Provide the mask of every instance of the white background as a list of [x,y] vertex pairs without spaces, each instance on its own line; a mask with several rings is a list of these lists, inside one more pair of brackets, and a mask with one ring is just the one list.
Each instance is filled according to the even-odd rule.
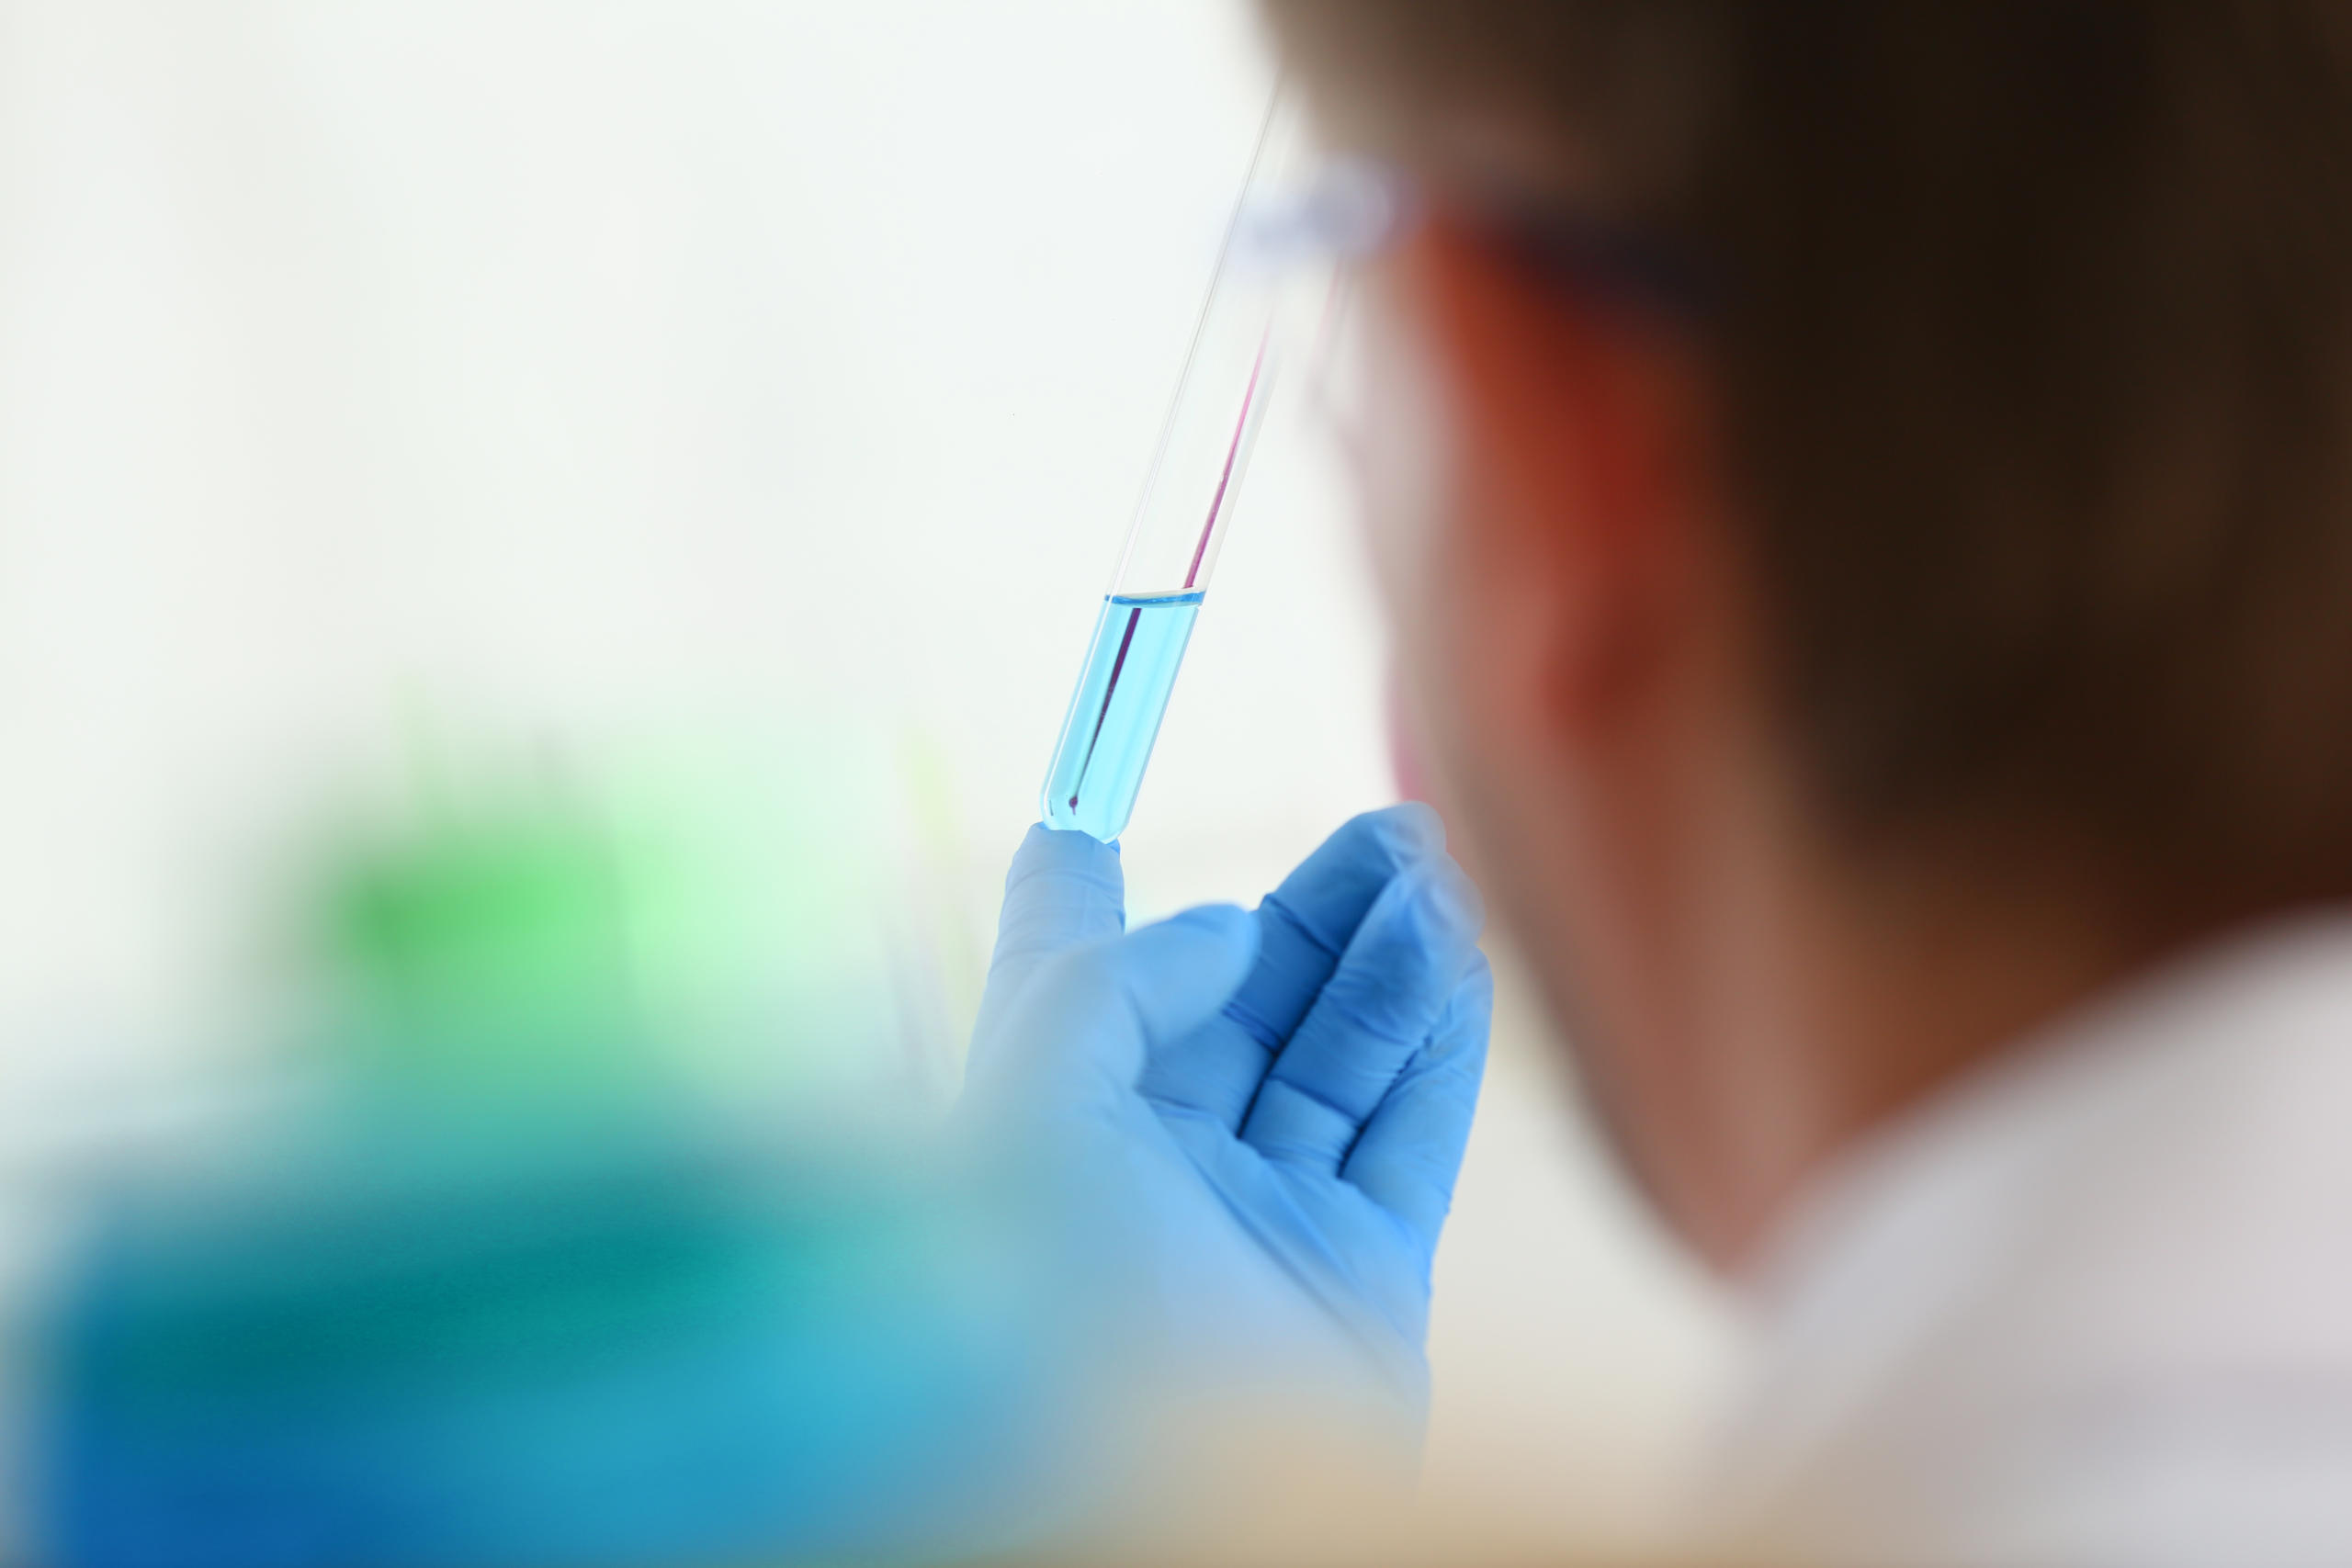
[[[17,1125],[49,1124],[45,1096],[111,1097],[173,1073],[247,1021],[267,874],[303,822],[414,770],[418,750],[526,756],[784,755],[800,772],[893,774],[892,806],[856,818],[942,890],[931,942],[948,1015],[967,1005],[1001,865],[1022,832],[1269,87],[1246,14],[1206,0],[1032,3],[147,5],[62,0],[0,6],[0,1066]],[[1517,990],[1506,993],[1494,1081],[1440,1271],[1430,1484],[1565,1539],[1640,1530],[1727,1356],[1726,1315],[1609,1178]],[[1348,540],[1344,491],[1309,440],[1266,435],[1125,848],[1137,911],[1259,893],[1342,816],[1386,799],[1378,631]]]

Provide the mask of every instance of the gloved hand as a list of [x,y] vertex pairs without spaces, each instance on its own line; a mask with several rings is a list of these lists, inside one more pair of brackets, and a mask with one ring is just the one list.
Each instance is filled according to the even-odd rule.
[[1341,828],[1252,912],[1212,905],[1125,935],[1118,852],[1082,834],[1034,828],[1011,868],[998,944],[967,1070],[966,1111],[1016,1143],[1051,1196],[1087,1216],[1087,1282],[1116,1281],[1136,1328],[1174,1355],[1307,1349],[1372,1376],[1416,1424],[1426,1404],[1426,1339],[1432,1258],[1466,1140],[1487,1045],[1492,979],[1475,942],[1483,918],[1475,889],[1446,856],[1436,814],[1412,804],[1361,816]]

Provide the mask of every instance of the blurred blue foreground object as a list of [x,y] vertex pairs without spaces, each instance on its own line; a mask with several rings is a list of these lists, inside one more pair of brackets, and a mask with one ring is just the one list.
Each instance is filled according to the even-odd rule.
[[[52,1303],[32,1437],[37,1561],[67,1568],[695,1564],[834,1559],[884,1563],[1004,1552],[1026,1546],[1074,1488],[1059,1468],[1070,1362],[1056,1296],[1024,1253],[1019,1219],[941,1168],[912,1128],[847,1095],[741,1110],[687,1094],[674,1068],[698,1040],[637,1004],[666,978],[642,953],[662,913],[613,841],[574,815],[526,802],[439,815],[413,833],[366,840],[325,867],[317,993],[338,1001],[303,1043],[309,1075],[271,1110],[108,1170]],[[840,1012],[761,1014],[761,1036],[779,1050],[826,1031]],[[738,912],[727,903],[689,930],[719,929]],[[676,941],[660,947],[674,967],[695,957]]]
[[701,1564],[851,1557],[872,1563],[1001,1551],[1019,1543],[1051,1471],[1038,1423],[1055,1396],[1035,1333],[985,1222],[922,1193],[831,1168],[720,1153],[705,1141],[605,1126],[520,1137],[509,1122],[412,1124],[380,1114],[311,1149],[243,1160],[218,1181],[187,1178],[119,1210],[64,1313],[46,1432],[42,1561],[81,1568],[144,1565]]
[[1431,1263],[1475,1111],[1491,1012],[1491,976],[1475,945],[1482,918],[1475,889],[1446,856],[1436,814],[1411,804],[1365,815],[1343,826],[1254,911],[1204,907],[1126,935],[1118,851],[1082,833],[1033,828],[1009,874],[1000,935],[968,1069],[967,1111],[1018,1127],[1036,1180],[1061,1192],[1099,1273],[1122,1272],[1134,1308],[1170,1354],[1230,1366],[1229,1346],[1282,1344],[1285,1361],[1302,1348],[1366,1378],[1416,1431],[1426,1403],[1426,1341]]

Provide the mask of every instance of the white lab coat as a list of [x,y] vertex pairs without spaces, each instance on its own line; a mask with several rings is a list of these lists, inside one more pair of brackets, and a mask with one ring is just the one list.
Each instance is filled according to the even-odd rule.
[[1736,1541],[1775,1559],[1883,1563],[2352,1564],[2352,914],[2296,919],[2216,945],[2064,1021],[1855,1152],[1803,1204],[1758,1279],[1766,1325],[1762,1358],[1710,1488],[1711,1513]]

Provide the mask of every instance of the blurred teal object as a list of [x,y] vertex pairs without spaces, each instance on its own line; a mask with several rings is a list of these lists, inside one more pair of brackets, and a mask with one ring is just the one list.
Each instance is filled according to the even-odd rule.
[[920,1560],[1007,1550],[1035,1527],[1053,1469],[1046,1425],[1057,1402],[1036,1320],[986,1220],[923,1187],[879,1180],[835,1162],[795,1164],[618,1123],[521,1136],[504,1122],[421,1121],[375,1114],[316,1126],[291,1146],[208,1180],[177,1179],[119,1204],[61,1317],[43,1455],[42,1560],[68,1565],[677,1564],[825,1558]]
[[[683,1564],[847,1559],[880,1563],[999,1553],[1033,1542],[1071,1496],[1052,1436],[1067,1430],[1077,1382],[1066,1292],[1028,1255],[1014,1212],[946,1172],[928,1128],[806,1073],[774,1082],[762,1071],[692,1076],[718,1032],[750,1059],[876,1058],[879,1082],[907,1077],[861,1024],[898,1010],[857,960],[861,912],[823,862],[786,857],[771,897],[753,901],[691,845],[728,837],[686,819],[624,829],[618,813],[538,793],[492,790],[444,803],[408,826],[342,835],[318,857],[300,949],[325,1006],[301,1041],[299,1092],[221,1138],[119,1172],[66,1269],[47,1347],[35,1446],[39,1560],[72,1568]],[[785,986],[765,1010],[701,1008],[741,968],[744,927],[769,932],[827,987]]]

